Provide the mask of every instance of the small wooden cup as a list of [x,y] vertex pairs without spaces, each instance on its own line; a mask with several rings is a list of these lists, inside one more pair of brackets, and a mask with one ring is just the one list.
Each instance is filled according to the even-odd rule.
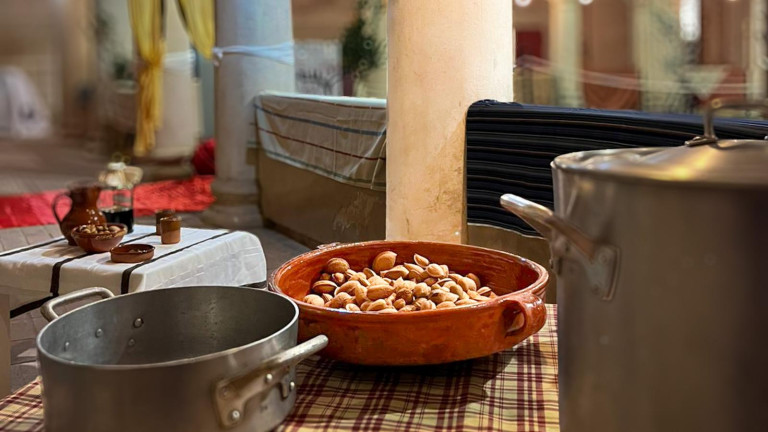
[[175,216],[170,216],[160,219],[160,224],[161,240],[162,244],[175,244],[180,242],[181,236],[181,217],[174,215]]
[[162,209],[155,212],[156,226],[156,234],[160,236],[162,232],[161,230],[161,226],[160,222],[162,218],[173,216],[177,213],[172,209]]

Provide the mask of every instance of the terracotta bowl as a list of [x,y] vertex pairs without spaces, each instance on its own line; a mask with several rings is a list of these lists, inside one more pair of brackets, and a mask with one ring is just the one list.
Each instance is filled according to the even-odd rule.
[[154,246],[147,244],[137,244],[127,244],[114,247],[110,251],[111,261],[118,263],[139,263],[153,258],[155,249]]
[[[486,356],[513,347],[542,328],[546,320],[546,310],[543,300],[548,280],[548,273],[541,265],[508,253],[472,246],[430,242],[390,241],[369,242],[325,247],[301,255],[287,262],[274,272],[270,279],[270,289],[288,296],[296,302],[300,310],[299,325],[299,339],[303,341],[320,334],[328,336],[330,342],[320,355],[351,363],[370,365],[416,365],[445,363]],[[353,269],[358,270],[368,266],[377,254],[390,249],[398,254],[397,263],[410,262],[416,252],[434,262],[448,265],[452,271],[464,274],[471,272],[477,274],[484,285],[489,287],[499,296],[494,299],[473,305],[454,308],[404,313],[380,314],[373,312],[353,312],[311,305],[301,300],[310,292],[311,284],[318,279],[325,264],[331,257],[345,258]]]
[[117,226],[122,229],[115,233],[103,233],[89,234],[78,231],[83,225],[73,228],[71,234],[77,245],[87,253],[103,253],[109,251],[120,243],[127,232],[127,228],[125,224],[119,223],[107,223],[106,226]]

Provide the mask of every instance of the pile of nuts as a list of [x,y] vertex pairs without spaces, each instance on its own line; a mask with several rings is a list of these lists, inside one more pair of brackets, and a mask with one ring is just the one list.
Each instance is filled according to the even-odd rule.
[[113,235],[117,234],[122,231],[122,227],[114,225],[110,226],[89,224],[90,225],[84,225],[77,228],[77,232],[85,234],[108,234]]
[[478,277],[471,273],[464,276],[450,271],[448,266],[430,262],[427,258],[417,254],[413,256],[413,262],[396,265],[397,253],[386,250],[375,257],[370,268],[366,268],[359,272],[351,269],[349,263],[341,258],[333,258],[328,261],[319,280],[315,281],[311,288],[312,293],[303,298],[304,302],[314,305],[351,311],[360,311],[384,313],[408,312],[459,307],[475,304],[497,297],[489,287],[483,287]]

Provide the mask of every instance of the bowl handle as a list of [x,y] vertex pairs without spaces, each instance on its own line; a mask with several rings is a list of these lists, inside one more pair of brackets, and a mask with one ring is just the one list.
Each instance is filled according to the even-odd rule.
[[535,333],[541,329],[546,321],[546,307],[542,299],[534,294],[529,292],[522,292],[507,298],[502,299],[504,324],[506,331],[505,337],[525,338]]
[[290,380],[290,371],[298,363],[326,347],[329,339],[324,335],[319,335],[290,349],[286,350],[266,360],[254,369],[233,377],[224,379],[215,383],[213,387],[213,397],[218,419],[222,427],[229,429],[238,425],[243,421],[244,409],[247,402],[256,397],[265,398],[274,386],[280,384],[282,399],[287,399],[295,387],[295,383]]
[[75,302],[79,300],[94,296],[98,296],[103,299],[110,298],[114,296],[112,292],[105,288],[99,287],[92,287],[76,291],[54,298],[43,304],[41,308],[41,314],[46,320],[50,322],[58,318],[59,316],[54,310],[54,308]]

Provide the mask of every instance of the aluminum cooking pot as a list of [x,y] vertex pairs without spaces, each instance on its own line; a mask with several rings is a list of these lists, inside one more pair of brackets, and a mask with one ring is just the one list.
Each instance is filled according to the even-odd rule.
[[717,102],[705,115],[705,135],[674,148],[587,151],[560,156],[552,164],[555,195],[555,212],[511,194],[502,196],[502,205],[526,221],[551,241],[553,271],[558,275],[560,420],[563,432],[758,431],[763,431],[768,423],[768,346],[764,341],[768,326],[765,314],[768,310],[768,142],[756,140],[719,141],[715,136],[712,119],[715,110],[732,106]]
[[[296,347],[298,309],[289,299],[270,292],[247,288],[219,286],[200,286],[152,290],[112,298],[111,292],[103,288],[89,288],[51,300],[43,306],[42,313],[51,322],[38,334],[37,345],[43,383],[45,432],[102,431],[146,432],[151,431],[267,431],[278,425],[293,407],[295,400],[295,364],[326,346],[327,338],[321,335]],[[53,308],[94,295],[108,298],[57,317]]]

